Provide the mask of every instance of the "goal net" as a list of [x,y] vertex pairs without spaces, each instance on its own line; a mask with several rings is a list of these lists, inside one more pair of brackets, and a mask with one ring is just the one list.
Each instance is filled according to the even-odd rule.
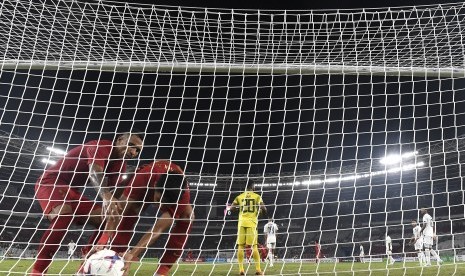
[[[42,237],[51,224],[44,214],[35,195],[36,182],[45,170],[72,149],[92,140],[115,139],[116,134],[136,128],[145,133],[144,146],[139,158],[128,161],[131,169],[161,159],[170,160],[183,168],[188,179],[195,220],[181,256],[169,272],[173,275],[239,275],[236,239],[238,215],[228,209],[235,197],[244,191],[246,180],[252,179],[268,210],[268,214],[279,226],[273,266],[262,260],[261,269],[268,275],[314,275],[328,273],[373,273],[403,275],[419,271],[436,275],[465,275],[465,232],[462,151],[465,146],[465,68],[463,37],[465,10],[463,3],[397,8],[313,11],[269,11],[214,9],[124,4],[108,1],[3,1],[0,6],[0,238],[0,275],[25,275],[32,269]],[[87,223],[71,225],[61,239],[47,275],[74,275],[82,260],[81,249],[87,246],[96,228]],[[412,220],[422,221],[421,208],[427,208],[435,227],[434,249],[443,261],[440,266],[432,256],[431,267],[420,267],[412,242]],[[131,266],[131,275],[152,275],[168,246],[166,233],[143,252],[141,260]],[[130,244],[134,245],[154,224],[158,208],[150,207],[139,215]],[[388,264],[385,245],[387,234],[392,238],[393,265]],[[269,220],[261,215],[258,225],[258,243],[265,244],[263,226]],[[77,190],[101,203],[93,188],[84,185]],[[70,240],[78,244],[74,254],[67,254]],[[244,263],[248,274],[255,274],[255,264]],[[317,256],[316,242],[322,248]],[[360,256],[360,246],[364,247],[364,256]]]

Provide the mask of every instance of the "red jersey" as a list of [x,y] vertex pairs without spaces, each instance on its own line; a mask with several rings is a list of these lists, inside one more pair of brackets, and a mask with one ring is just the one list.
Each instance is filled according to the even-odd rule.
[[[107,178],[108,176],[108,186],[116,186],[120,181],[120,174],[126,172],[126,162],[121,159],[111,161],[110,156],[114,142],[107,140],[94,140],[72,149],[60,160],[55,164],[48,168],[43,174],[42,179],[51,180],[60,180],[59,183],[66,183],[71,186],[85,186],[89,177],[89,164],[96,164],[102,167]],[[54,182],[44,181],[43,185],[47,185],[46,183],[56,183]]]
[[[160,177],[170,171],[183,174],[183,170],[177,165],[165,160],[160,160],[145,165],[139,168],[130,180],[123,193],[128,198],[139,203],[143,203],[141,208],[143,209],[149,206],[152,202],[153,204],[155,188]],[[127,245],[130,244],[135,226],[140,215],[130,210],[122,219],[122,220],[119,224],[117,233],[113,241],[112,249],[118,252],[123,252],[127,249]],[[174,218],[178,218],[183,212],[190,201],[190,194],[188,184],[187,187],[183,187],[184,192],[178,202],[179,203],[166,206],[162,206],[160,210],[169,212]]]
[[317,258],[319,258],[321,255],[321,245],[317,243],[315,243],[315,253]]
[[246,249],[246,258],[249,259],[250,259],[250,258],[252,254],[252,248],[249,246],[247,246]]
[[[126,197],[136,201],[147,203],[153,203],[155,190],[158,181],[162,175],[168,172],[172,172],[180,174],[184,174],[183,170],[177,165],[166,160],[161,160],[150,163],[139,168],[127,187],[125,188],[124,193]],[[189,203],[190,194],[188,185],[185,187],[183,187],[184,192],[179,202]],[[187,202],[185,201],[187,196]]]

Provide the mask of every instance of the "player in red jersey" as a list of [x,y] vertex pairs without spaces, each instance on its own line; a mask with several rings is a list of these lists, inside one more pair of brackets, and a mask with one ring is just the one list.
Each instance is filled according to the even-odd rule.
[[318,240],[315,240],[315,250],[316,262],[318,263],[321,257],[321,246],[318,242]]
[[[116,187],[120,180],[120,174],[126,171],[126,159],[137,157],[142,148],[142,134],[126,133],[118,136],[114,142],[109,140],[94,140],[72,149],[60,160],[54,165],[48,168],[38,180],[35,187],[36,197],[40,204],[44,214],[51,222],[49,228],[42,236],[38,250],[38,254],[30,275],[41,275],[45,274],[67,231],[71,224],[81,224],[89,223],[98,229],[103,221],[103,215],[116,216],[121,211],[117,205],[110,189]],[[104,204],[104,208],[95,202],[82,195],[79,188],[85,186],[89,182],[97,191]]]
[[247,263],[250,263],[251,261],[252,251],[252,247],[250,246],[246,246],[245,249],[245,255]]
[[262,262],[266,262],[265,261],[268,255],[268,251],[267,247],[266,247],[262,244],[258,244],[258,249],[259,249]]
[[121,220],[108,220],[104,234],[98,241],[98,245],[106,245],[110,239],[111,249],[117,252],[125,252],[133,235],[134,227],[139,217],[140,212],[151,204],[160,204],[159,211],[160,216],[155,221],[151,231],[147,232],[138,242],[134,248],[126,252],[124,256],[125,264],[125,275],[128,275],[131,262],[136,259],[168,229],[175,223],[170,232],[165,251],[160,260],[160,264],[155,275],[166,275],[172,266],[182,254],[183,247],[187,239],[194,216],[193,209],[190,203],[190,194],[189,187],[182,170],[178,165],[162,159],[143,166],[128,180],[128,185],[121,196],[118,204],[124,210]]

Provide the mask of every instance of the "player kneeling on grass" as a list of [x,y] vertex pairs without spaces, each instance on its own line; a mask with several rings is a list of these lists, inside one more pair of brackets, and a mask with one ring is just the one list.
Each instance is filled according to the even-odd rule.
[[[180,167],[168,161],[156,161],[142,167],[128,180],[128,184],[120,198],[121,207],[124,211],[121,221],[109,220],[104,233],[98,242],[99,245],[105,245],[110,241],[111,249],[118,252],[124,252],[125,271],[124,275],[129,275],[129,269],[131,264],[168,229],[175,223],[171,229],[164,254],[161,258],[155,275],[166,275],[172,266],[182,254],[182,250],[187,239],[194,216],[193,209],[190,203],[190,194],[188,184]],[[150,231],[143,235],[134,248],[127,250],[128,245],[132,237],[135,225],[139,217],[140,212],[151,204],[160,204],[159,215]]]

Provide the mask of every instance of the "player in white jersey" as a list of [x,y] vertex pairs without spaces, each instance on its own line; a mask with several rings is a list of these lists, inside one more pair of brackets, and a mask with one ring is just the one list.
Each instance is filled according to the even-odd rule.
[[425,262],[425,257],[423,251],[423,237],[421,234],[421,228],[419,224],[418,225],[416,220],[412,220],[411,224],[413,228],[413,235],[410,244],[414,244],[415,251],[417,252],[418,259],[421,267]]
[[76,249],[77,245],[75,244],[73,240],[71,240],[68,245],[68,258],[70,259],[74,259],[74,253]]
[[420,211],[423,216],[423,225],[421,229],[421,233],[423,236],[423,241],[425,253],[426,265],[429,266],[431,265],[431,255],[435,258],[436,258],[437,263],[439,266],[442,262],[442,261],[439,256],[433,248],[433,241],[435,236],[435,232],[432,218],[428,213],[427,209],[423,207]]
[[276,223],[275,224],[271,218],[268,223],[264,226],[264,232],[266,239],[266,245],[268,249],[268,254],[267,259],[268,259],[270,263],[270,267],[271,267],[275,264],[273,264],[274,260],[274,251],[276,247],[276,234],[278,230],[278,227]]
[[362,244],[360,244],[359,251],[360,249],[359,255],[360,261],[361,263],[365,263],[365,259],[364,258],[365,254],[364,253],[364,248]]
[[386,241],[385,239],[386,247],[386,254],[388,258],[387,259],[388,264],[393,265],[395,261],[393,257],[392,256],[392,241],[391,237],[387,234],[386,235]]

